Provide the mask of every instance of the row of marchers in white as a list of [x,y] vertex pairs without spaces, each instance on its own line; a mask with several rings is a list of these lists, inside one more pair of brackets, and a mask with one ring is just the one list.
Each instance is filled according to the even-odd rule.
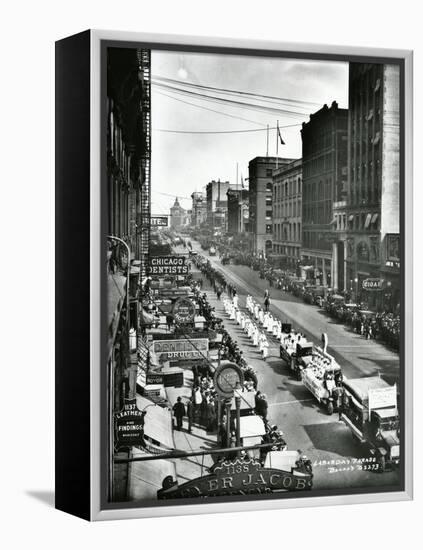
[[[258,347],[263,359],[266,360],[268,353],[269,343],[265,331],[277,337],[277,331],[275,334],[272,322],[273,318],[270,314],[266,313],[266,320],[263,315],[262,319],[254,316],[255,321],[247,315],[247,313],[242,312],[238,305],[238,298],[236,295],[232,300],[228,298],[224,298],[223,301],[224,308],[230,319],[235,321],[244,331],[251,340],[254,346]],[[247,302],[247,309],[253,314],[248,306],[248,298],[252,298],[248,295]]]

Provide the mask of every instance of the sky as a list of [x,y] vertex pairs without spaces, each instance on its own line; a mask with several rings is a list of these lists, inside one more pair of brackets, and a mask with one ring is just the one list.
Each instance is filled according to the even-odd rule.
[[[212,102],[193,96],[180,95],[169,89],[152,84],[152,214],[167,214],[177,195],[184,209],[192,208],[190,196],[193,191],[202,191],[209,181],[218,179],[235,183],[238,163],[238,177],[248,178],[248,162],[255,157],[266,155],[267,141],[266,125],[274,129],[278,120],[285,145],[279,145],[278,155],[282,157],[301,158],[301,123],[309,120],[309,114],[334,101],[342,108],[348,107],[348,63],[274,58],[159,51],[152,50],[152,78],[161,77],[202,85],[290,99],[307,103],[288,107],[295,113],[267,113],[243,107]],[[287,109],[287,105],[244,96],[223,96],[214,92],[196,88],[199,93],[229,98],[233,100]],[[164,132],[161,130],[174,130],[190,132],[248,130],[259,129],[261,131],[229,134],[197,134]],[[269,130],[269,156],[276,156],[276,130]]]

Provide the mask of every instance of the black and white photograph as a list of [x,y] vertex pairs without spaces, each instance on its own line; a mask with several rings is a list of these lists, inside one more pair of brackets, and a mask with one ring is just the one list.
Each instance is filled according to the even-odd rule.
[[305,497],[401,491],[404,485],[403,450],[401,438],[403,362],[401,356],[403,302],[401,211],[401,87],[403,66],[391,60],[362,61],[314,56],[221,53],[112,44],[104,48],[103,130],[103,182],[107,305],[102,419],[107,425],[102,448],[105,454],[104,487],[107,504],[144,506],[230,500]]

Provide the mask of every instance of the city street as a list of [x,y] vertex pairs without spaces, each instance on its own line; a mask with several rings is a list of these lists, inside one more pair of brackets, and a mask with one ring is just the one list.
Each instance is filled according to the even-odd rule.
[[[222,318],[226,329],[239,343],[246,360],[257,372],[260,390],[267,395],[270,421],[282,429],[290,451],[299,449],[312,460],[314,477],[313,489],[328,489],[340,487],[375,487],[398,483],[398,471],[379,473],[362,469],[371,467],[371,463],[359,463],[359,459],[370,459],[369,451],[353,438],[351,432],[339,418],[337,412],[330,416],[307,389],[289,373],[287,365],[279,358],[279,341],[270,337],[269,356],[265,362],[260,353],[236,322],[229,319],[224,310],[223,304],[206,284],[204,288],[217,316]],[[322,332],[327,332],[329,341],[329,353],[333,354],[342,367],[344,375],[348,378],[371,376],[378,373],[391,383],[398,382],[399,362],[398,355],[381,344],[372,340],[368,341],[339,324],[334,323],[320,310],[287,293],[271,289],[272,302],[271,311],[281,319],[285,319],[304,332],[314,343],[319,343]],[[260,279],[258,273],[246,266],[222,265],[218,258],[204,253],[198,243],[192,242],[194,251],[207,257],[215,268],[224,273],[226,280],[236,286],[241,309],[245,311],[245,300],[248,293],[261,302],[267,282]],[[179,246],[174,252],[183,253]]]
[[265,289],[270,289],[271,304],[270,311],[279,318],[292,323],[294,327],[305,333],[307,337],[316,343],[320,343],[322,333],[326,332],[328,336],[328,350],[342,366],[344,374],[349,378],[379,375],[391,384],[399,382],[399,355],[382,344],[373,340],[367,340],[362,336],[355,334],[350,328],[338,323],[325,314],[323,310],[311,305],[304,303],[302,299],[296,297],[289,293],[269,287],[267,281],[260,279],[259,273],[244,265],[222,265],[218,257],[211,257],[201,249],[200,245],[194,241],[192,244],[195,251],[206,256],[214,267],[223,273],[226,279],[235,286],[239,295],[241,307],[245,307],[245,299],[248,294],[252,295],[256,300],[262,303]]
[[[404,456],[400,440],[402,409],[400,355],[401,330],[401,252],[399,228],[399,109],[400,73],[395,65],[326,62],[327,74],[311,59],[301,67],[282,57],[265,64],[251,56],[246,64],[240,57],[198,56],[185,53],[179,60],[165,51],[111,49],[108,55],[107,105],[108,211],[107,267],[108,285],[108,356],[110,423],[115,429],[109,440],[110,456],[117,451],[122,455],[108,471],[112,500],[219,496],[310,489],[317,490],[348,491],[398,490]],[[136,461],[128,488],[118,465]],[[154,457],[131,461],[132,446]]]

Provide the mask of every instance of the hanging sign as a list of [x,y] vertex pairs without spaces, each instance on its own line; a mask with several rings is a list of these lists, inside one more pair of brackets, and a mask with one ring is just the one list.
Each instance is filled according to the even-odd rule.
[[167,227],[168,225],[168,217],[166,216],[151,216],[150,219],[150,226],[155,227]]
[[150,275],[184,275],[188,274],[188,266],[186,262],[186,257],[173,255],[171,256],[154,256],[150,258]]
[[378,290],[382,290],[383,283],[383,279],[377,278],[368,278],[363,280],[362,285],[363,290],[368,290],[373,291]]
[[174,304],[172,311],[173,316],[177,324],[183,324],[190,323],[194,321],[195,313],[195,305],[190,299],[186,298],[178,298]]
[[153,341],[151,351],[154,355],[157,362],[162,362],[172,360],[198,359],[207,358],[209,344],[209,340],[205,338],[200,338],[198,339],[188,340],[184,339],[158,340]]
[[128,447],[136,445],[142,445],[144,432],[144,419],[145,413],[139,410],[136,403],[136,399],[127,399],[121,411],[115,414],[114,418],[115,424],[115,448]]

